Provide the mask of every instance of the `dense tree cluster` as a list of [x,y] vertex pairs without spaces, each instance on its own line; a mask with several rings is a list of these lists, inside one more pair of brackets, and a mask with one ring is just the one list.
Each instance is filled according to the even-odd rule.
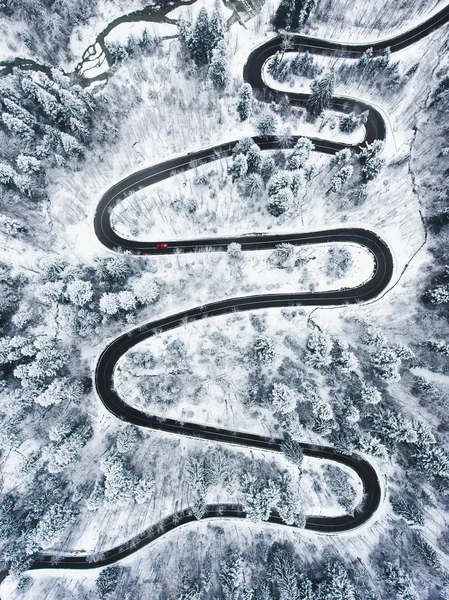
[[304,516],[302,510],[302,501],[298,485],[302,474],[300,466],[299,450],[290,448],[298,467],[294,477],[286,472],[282,473],[272,464],[264,463],[255,468],[251,460],[236,456],[231,452],[217,449],[212,452],[196,455],[189,455],[185,468],[191,499],[192,511],[196,518],[200,519],[204,516],[208,491],[215,487],[226,489],[236,499],[247,518],[255,522],[266,521],[273,512],[277,512],[286,523],[304,526]]
[[273,26],[277,29],[283,29],[296,31],[301,29],[307,21],[316,4],[316,0],[281,0],[273,19]]
[[383,51],[374,53],[371,47],[354,64],[342,63],[338,70],[338,76],[342,83],[348,83],[351,81],[362,81],[381,92],[386,91],[384,89],[395,90],[408,81],[412,74],[416,71],[417,64],[401,77],[399,70],[399,61],[395,62],[391,62],[391,52],[388,47]]
[[93,266],[73,266],[64,261],[56,259],[44,259],[39,266],[40,270],[35,295],[42,304],[56,307],[67,327],[74,333],[84,337],[94,332],[104,318],[121,317],[129,318],[138,308],[156,302],[160,293],[159,285],[149,273],[145,273],[133,279],[132,283],[128,284],[130,289],[126,289],[125,284],[132,274],[127,257],[118,255],[107,259],[98,259]]
[[[223,89],[229,81],[228,62],[226,40],[227,25],[222,11],[221,0],[216,0],[210,17],[206,8],[202,7],[198,13],[194,24],[190,24],[182,19],[178,20],[178,29],[182,48],[186,50],[197,69],[207,68],[209,77],[213,85],[218,89]],[[247,101],[244,97],[239,113],[245,114],[248,110]],[[245,104],[246,108],[242,108]]]
[[124,45],[119,42],[105,42],[105,46],[108,53],[108,58],[111,64],[116,64],[126,60],[136,58],[140,56],[149,56],[154,54],[160,49],[162,41],[159,37],[150,35],[147,29],[144,30],[140,37],[132,35],[128,38],[127,43]]
[[[1,80],[1,107],[0,136],[14,139],[15,145],[2,143],[3,152],[0,156],[0,183],[9,197],[16,196],[16,202],[30,198],[37,199],[44,194],[45,184],[45,171],[49,166],[62,165],[81,156],[91,136],[92,120],[92,113],[95,103],[92,95],[78,85],[74,85],[59,70],[53,70],[50,77],[42,72],[32,75],[15,68],[13,73]],[[11,147],[16,150],[11,154]]]
[[71,35],[75,28],[86,24],[88,20],[97,14],[98,2],[90,0],[62,0],[50,3],[43,0],[1,0],[0,5],[0,15],[9,23],[19,23],[19,39],[24,43],[31,53],[40,55],[43,61],[52,65],[57,65],[62,60],[69,60],[73,59],[70,49],[70,43]]

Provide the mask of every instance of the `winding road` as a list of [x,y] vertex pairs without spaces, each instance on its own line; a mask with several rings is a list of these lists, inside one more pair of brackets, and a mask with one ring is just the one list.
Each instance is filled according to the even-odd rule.
[[[282,439],[275,439],[149,415],[127,404],[115,391],[113,380],[115,368],[120,358],[132,347],[155,334],[177,328],[186,322],[233,312],[275,307],[302,306],[335,306],[360,303],[377,298],[389,286],[394,270],[393,257],[387,244],[375,233],[366,229],[352,227],[303,233],[225,237],[170,241],[168,248],[158,248],[156,241],[139,241],[122,238],[112,228],[110,218],[113,207],[131,193],[172,176],[174,172],[189,170],[196,161],[210,162],[231,154],[236,141],[228,143],[178,157],[139,171],[124,179],[109,189],[101,198],[94,219],[94,227],[98,239],[110,250],[124,249],[139,254],[165,254],[177,251],[192,252],[202,247],[214,251],[225,251],[230,242],[238,242],[244,251],[274,249],[278,243],[290,243],[296,246],[327,243],[354,243],[364,247],[373,255],[375,267],[371,279],[357,287],[333,291],[245,296],[230,298],[190,309],[141,325],[117,338],[104,349],[96,365],[95,384],[97,394],[107,409],[119,419],[139,426],[169,433],[280,453]],[[306,456],[333,460],[354,470],[363,482],[363,500],[353,514],[336,517],[307,516],[305,529],[321,533],[335,533],[349,531],[369,521],[379,506],[382,494],[379,478],[372,464],[360,455],[342,453],[331,447],[301,444]],[[189,507],[169,516],[124,544],[105,551],[101,556],[89,555],[38,554],[29,569],[54,568],[96,568],[116,562],[182,525],[197,521]],[[289,35],[295,51],[310,51],[317,54],[359,56],[370,47],[376,54],[389,46],[393,53],[410,45],[449,21],[449,6],[414,28],[393,38],[366,44],[345,44],[298,35]],[[252,87],[260,100],[268,100],[275,91],[269,88],[262,78],[265,61],[281,48],[282,39],[279,35],[252,51],[244,68],[244,78]],[[377,139],[386,140],[386,125],[381,113],[371,105],[347,98],[335,97],[331,109],[346,112],[354,109],[369,110],[365,141],[369,143]],[[246,518],[241,507],[236,505],[208,505],[203,518]],[[316,151],[333,154],[347,146],[336,142],[312,138]],[[254,141],[265,151],[278,147],[275,138],[264,139],[255,137]],[[304,105],[309,95],[287,92],[291,104]],[[286,526],[274,510],[268,522]]]

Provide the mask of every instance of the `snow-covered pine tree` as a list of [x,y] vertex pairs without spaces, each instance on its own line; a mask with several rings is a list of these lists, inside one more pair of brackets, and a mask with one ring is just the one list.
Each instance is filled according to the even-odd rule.
[[159,286],[149,273],[144,273],[140,279],[135,282],[132,286],[133,291],[139,303],[143,305],[150,304],[156,302],[159,296],[160,292]]
[[253,354],[254,360],[257,364],[266,365],[271,365],[275,360],[277,356],[276,348],[273,339],[267,336],[260,336],[256,338],[253,347]]
[[339,120],[339,128],[341,132],[348,133],[352,133],[362,125],[365,125],[368,119],[369,111],[365,111],[365,112],[358,114],[354,112],[349,113],[341,116]]
[[272,564],[272,569],[273,575],[279,589],[280,595],[280,600],[297,600],[301,597],[299,595],[298,582],[296,568],[293,558],[287,550],[281,549],[274,554]]
[[267,205],[267,209],[270,214],[275,217],[279,217],[284,213],[292,206],[293,200],[293,195],[291,189],[282,189],[274,195],[270,196],[269,201]]
[[345,165],[335,174],[330,183],[330,190],[333,192],[340,192],[343,187],[349,180],[352,176],[355,168],[351,165]]
[[227,28],[226,21],[222,9],[221,0],[215,0],[213,10],[211,15],[209,28],[211,41],[211,48],[212,50],[217,47],[221,44],[224,44],[224,40]]
[[273,384],[270,395],[270,403],[275,413],[283,413],[281,414],[289,413],[295,410],[298,399],[295,390],[281,382],[277,382]]
[[330,561],[326,567],[326,577],[324,581],[320,583],[317,592],[317,598],[320,600],[356,600],[355,588],[350,578],[346,567],[341,563],[337,561]]
[[232,259],[234,259],[241,260],[243,257],[243,253],[241,248],[241,244],[234,242],[232,242],[232,243],[228,245],[227,252],[228,256]]
[[317,118],[323,111],[329,107],[332,99],[334,90],[335,78],[332,68],[319,79],[314,80],[311,87],[311,95],[307,105],[307,109],[312,119],[313,118]]
[[225,42],[221,40],[212,51],[212,54],[208,74],[215,88],[222,89],[229,83],[229,75],[227,55],[227,50]]
[[272,507],[276,505],[279,498],[279,490],[273,481],[263,482],[259,480],[252,474],[245,473],[241,479],[241,485],[242,507],[246,514],[247,518],[254,522],[267,521],[270,516]]
[[224,600],[235,600],[238,591],[241,586],[243,581],[244,563],[242,555],[238,552],[230,552],[224,561],[219,574],[219,579],[224,596]]
[[35,137],[35,131],[21,119],[10,114],[4,111],[1,115],[1,120],[11,134],[17,137],[22,139],[26,143],[31,142]]
[[110,566],[102,570],[97,579],[95,585],[95,592],[97,600],[108,600],[112,595],[117,588],[120,572],[120,568],[117,566]]
[[271,113],[266,113],[259,121],[257,125],[258,131],[260,136],[267,138],[276,135],[277,127],[277,120],[275,115]]
[[306,360],[316,368],[321,368],[329,365],[332,359],[331,354],[333,346],[333,342],[330,336],[326,333],[315,329],[310,335],[307,341],[306,348]]
[[295,440],[288,438],[282,442],[281,449],[283,453],[286,457],[289,460],[298,468],[299,472],[302,472],[302,466],[304,454],[301,444]]
[[116,442],[116,447],[118,452],[122,454],[128,452],[134,447],[137,442],[138,436],[138,431],[136,427],[130,425],[124,428],[118,432]]
[[242,154],[235,155],[232,163],[228,170],[228,171],[232,178],[233,182],[243,178],[246,174],[248,170],[248,164],[246,156]]
[[74,279],[74,280],[68,283],[66,289],[66,293],[70,302],[77,306],[83,306],[88,303],[92,300],[94,295],[93,288],[91,282],[78,279]]
[[240,89],[238,95],[237,111],[239,115],[241,121],[247,120],[250,115],[251,111],[252,103],[252,89],[249,83],[244,83]]
[[187,44],[192,58],[199,68],[208,64],[210,55],[212,50],[212,42],[210,28],[209,17],[206,8],[202,7],[199,12],[194,25],[187,40]]

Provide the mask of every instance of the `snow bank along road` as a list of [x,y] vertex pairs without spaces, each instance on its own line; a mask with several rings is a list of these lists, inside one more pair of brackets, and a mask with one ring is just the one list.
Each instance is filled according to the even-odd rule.
[[[334,242],[351,242],[366,247],[374,256],[375,268],[371,279],[358,287],[335,291],[247,296],[232,298],[194,308],[147,323],[122,335],[105,348],[96,365],[95,382],[97,393],[108,410],[118,418],[129,423],[166,432],[246,447],[280,452],[282,440],[153,416],[127,405],[114,389],[113,376],[118,360],[133,346],[157,333],[171,330],[191,320],[239,311],[273,307],[304,306],[335,306],[359,303],[376,298],[387,286],[393,274],[393,258],[387,244],[372,231],[359,228],[343,228],[305,233],[198,239],[168,242],[168,247],[158,248],[157,243],[123,239],[113,231],[110,221],[110,210],[125,197],[141,188],[170,177],[176,171],[187,171],[195,161],[210,162],[231,154],[235,141],[175,158],[134,173],[109,189],[100,200],[94,219],[94,227],[99,240],[111,250],[124,249],[140,254],[165,254],[180,250],[191,252],[205,247],[213,251],[225,251],[228,244],[238,241],[244,251],[270,249],[283,242],[298,245]],[[352,468],[363,482],[363,500],[352,515],[333,517],[307,516],[305,529],[328,534],[349,531],[367,522],[377,510],[381,500],[381,488],[377,473],[368,460],[356,454],[346,454],[330,447],[301,444],[306,456],[329,459]],[[38,554],[30,569],[51,568],[96,568],[116,562],[178,527],[197,520],[188,508],[169,516],[122,545],[106,550],[101,556],[74,554]],[[449,21],[449,6],[420,25],[395,37],[370,44],[345,44],[295,35],[289,35],[295,51],[308,50],[315,53],[356,57],[371,47],[376,54],[388,47],[394,52],[407,47]],[[275,37],[254,50],[250,55],[244,69],[244,79],[250,83],[261,100],[268,99],[272,90],[264,82],[262,76],[263,64],[281,47],[282,37]],[[332,108],[346,113],[356,108],[369,111],[365,141],[369,143],[377,139],[385,140],[386,128],[382,115],[370,105],[346,98],[334,98]],[[246,518],[242,508],[237,505],[207,505],[204,518]],[[333,154],[344,148],[344,144],[312,138],[316,151]],[[304,105],[309,95],[287,92],[291,104]],[[276,147],[276,140],[255,137],[255,141],[265,150]],[[269,519],[270,523],[286,526],[274,510]]]

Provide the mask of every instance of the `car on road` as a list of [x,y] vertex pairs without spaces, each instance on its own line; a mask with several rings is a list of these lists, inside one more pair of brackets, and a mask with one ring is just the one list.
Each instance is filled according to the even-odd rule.
[[168,243],[157,243],[156,246],[156,248],[168,248]]

